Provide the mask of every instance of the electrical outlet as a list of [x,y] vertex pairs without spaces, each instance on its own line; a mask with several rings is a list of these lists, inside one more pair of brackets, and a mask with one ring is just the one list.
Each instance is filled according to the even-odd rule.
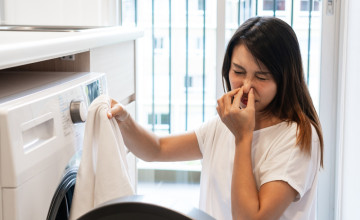
[[61,57],[61,60],[72,61],[76,60],[75,59],[75,55],[67,55],[69,56],[65,56]]

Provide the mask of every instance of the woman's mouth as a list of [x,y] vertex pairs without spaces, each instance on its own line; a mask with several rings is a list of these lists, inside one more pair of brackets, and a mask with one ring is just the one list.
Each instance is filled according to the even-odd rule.
[[244,105],[247,105],[247,98],[242,98],[241,101]]
[[241,100],[241,101],[246,107],[248,100],[248,98],[246,97],[242,97]]
[[243,96],[241,99],[240,106],[242,108],[246,108],[248,102],[248,98]]

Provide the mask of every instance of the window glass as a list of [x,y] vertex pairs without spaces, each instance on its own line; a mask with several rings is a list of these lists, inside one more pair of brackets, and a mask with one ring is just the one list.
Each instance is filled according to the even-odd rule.
[[[137,67],[137,122],[160,136],[172,133],[179,133],[196,129],[200,124],[216,114],[216,65],[216,10],[217,0],[137,0],[137,25],[144,30],[144,37],[137,39],[138,54]],[[173,197],[184,197],[196,207],[198,202],[201,161],[158,163],[149,163],[139,160],[138,164],[138,194],[155,194],[160,196],[167,192],[167,196],[177,192],[183,192]]]
[[164,45],[164,39],[161,37],[156,37],[154,40],[154,49],[163,49]]
[[300,10],[303,11],[309,11],[310,9],[310,3],[311,1],[313,5],[312,7],[312,11],[319,11],[320,9],[319,0],[311,0],[313,1],[307,0],[301,0],[300,3]]
[[204,1],[206,0],[198,0],[198,10],[200,11],[204,11]]
[[121,4],[122,14],[121,12],[122,17],[121,18],[121,22],[122,26],[135,26],[135,0],[122,0]]
[[[263,0],[263,9],[264,11],[269,10],[273,11],[274,9],[274,0]],[[284,11],[285,9],[285,0],[276,0],[276,10],[279,11]]]

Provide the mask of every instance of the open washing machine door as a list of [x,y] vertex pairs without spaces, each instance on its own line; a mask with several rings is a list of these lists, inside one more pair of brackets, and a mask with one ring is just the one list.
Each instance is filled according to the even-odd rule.
[[214,220],[214,218],[202,211],[187,204],[171,201],[158,201],[154,198],[138,195],[134,195],[132,196],[128,196],[115,199],[105,203],[99,207],[96,208],[83,215],[77,220],[116,220],[120,219],[133,220],[170,220],[168,219],[177,220],[189,220],[193,219],[202,220]]
[[78,169],[77,167],[72,167],[66,171],[64,176],[55,192],[53,199],[52,199],[47,218],[47,220],[64,220],[69,218],[71,205],[76,181],[76,177]]

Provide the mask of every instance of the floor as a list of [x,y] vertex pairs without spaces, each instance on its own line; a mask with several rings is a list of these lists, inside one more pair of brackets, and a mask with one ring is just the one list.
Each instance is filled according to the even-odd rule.
[[181,201],[183,203],[185,202],[198,209],[199,197],[199,191],[200,189],[199,184],[195,184],[173,183],[167,183],[163,182],[155,183],[139,182],[137,189],[137,194],[140,195],[150,196],[158,199],[171,200],[175,202]]

